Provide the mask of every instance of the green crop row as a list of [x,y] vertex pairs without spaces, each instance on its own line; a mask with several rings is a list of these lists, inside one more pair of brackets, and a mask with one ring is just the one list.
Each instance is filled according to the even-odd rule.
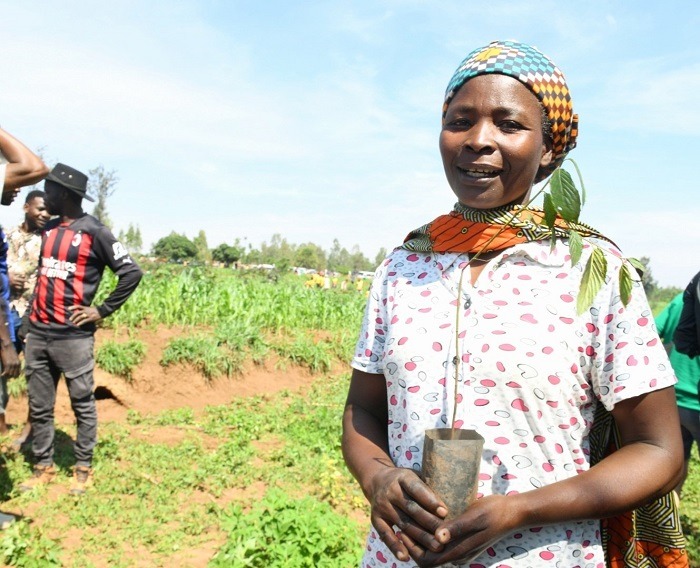
[[[239,325],[277,333],[308,329],[335,331],[354,326],[363,310],[365,297],[353,291],[321,290],[305,287],[303,278],[291,275],[273,281],[262,275],[235,272],[221,268],[188,268],[162,266],[146,272],[140,285],[126,304],[103,323],[107,326],[132,328],[150,324],[217,327],[222,323],[234,321]],[[115,277],[106,272],[96,300],[98,304],[115,285]]]

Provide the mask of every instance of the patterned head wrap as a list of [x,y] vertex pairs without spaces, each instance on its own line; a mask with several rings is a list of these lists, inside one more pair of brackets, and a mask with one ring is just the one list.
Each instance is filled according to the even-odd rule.
[[472,51],[456,70],[447,87],[442,114],[443,122],[449,104],[459,89],[471,78],[486,74],[500,74],[509,76],[521,82],[533,92],[543,106],[551,125],[551,131],[553,158],[552,163],[538,177],[538,181],[545,178],[560,166],[569,151],[575,147],[578,130],[578,115],[574,114],[570,94],[563,74],[551,60],[535,48],[515,41],[495,41],[486,46]]

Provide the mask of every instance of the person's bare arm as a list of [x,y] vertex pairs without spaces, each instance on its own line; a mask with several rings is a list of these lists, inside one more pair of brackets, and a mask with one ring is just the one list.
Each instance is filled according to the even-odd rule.
[[[15,348],[10,336],[9,326],[10,324],[7,314],[9,313],[5,305],[0,305],[0,360],[2,364],[2,368],[1,372],[3,377],[11,378],[19,376],[21,369],[21,365]],[[0,298],[1,304],[6,304],[5,300]]]
[[445,506],[412,470],[395,467],[388,452],[387,425],[387,404],[386,383],[383,375],[365,373],[354,369],[344,414],[342,448],[346,464],[359,483],[371,506],[372,523],[382,540],[399,560],[409,560],[408,551],[394,531],[395,526],[425,547],[438,550],[442,547],[432,534],[446,513]]
[[511,496],[493,495],[476,501],[464,515],[443,524],[436,531],[436,538],[446,546],[440,553],[432,552],[402,536],[411,555],[422,566],[436,566],[454,559],[473,558],[494,542],[517,529],[571,521],[608,517],[637,508],[653,499],[670,491],[676,486],[682,475],[683,453],[674,389],[670,387],[617,403],[612,413],[619,429],[623,446],[589,470],[574,477],[534,490]]
[[39,157],[22,143],[0,127],[0,150],[8,162],[6,166],[4,185],[5,189],[13,189],[30,185],[36,183],[42,179],[49,173],[49,169]]

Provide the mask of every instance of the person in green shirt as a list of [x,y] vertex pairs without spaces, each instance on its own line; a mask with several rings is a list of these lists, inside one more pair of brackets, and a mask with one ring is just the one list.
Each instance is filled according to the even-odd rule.
[[676,488],[679,495],[688,472],[688,467],[693,441],[700,445],[700,401],[698,392],[700,379],[700,358],[691,358],[677,351],[673,343],[673,337],[679,321],[683,307],[683,293],[679,293],[655,319],[658,332],[668,351],[670,361],[678,380],[675,389],[683,439],[685,464],[683,479]]

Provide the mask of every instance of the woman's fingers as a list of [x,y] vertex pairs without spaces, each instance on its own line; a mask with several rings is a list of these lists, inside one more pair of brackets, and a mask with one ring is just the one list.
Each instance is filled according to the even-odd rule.
[[399,561],[407,561],[409,558],[409,554],[407,549],[401,541],[390,524],[389,524],[380,517],[372,515],[372,524],[380,539],[389,549]]
[[443,518],[447,515],[447,509],[445,505],[437,496],[419,477],[414,474],[411,478],[402,482],[402,488],[409,498],[420,504],[423,510],[427,510],[433,515]]
[[422,548],[437,551],[441,550],[442,546],[437,540],[434,533],[444,519],[433,512],[445,507],[413,471],[402,469],[394,469],[378,480],[372,503],[372,521],[382,540],[396,556],[400,553],[405,554],[404,559],[408,559],[408,552],[396,533],[404,533],[415,543]]
[[401,531],[409,536],[413,541],[417,541],[424,548],[428,548],[435,551],[441,550],[442,546],[435,536],[435,531],[442,521],[442,519],[425,510],[421,505],[412,499],[405,497],[402,502],[398,504],[400,510],[398,520],[395,524]]

